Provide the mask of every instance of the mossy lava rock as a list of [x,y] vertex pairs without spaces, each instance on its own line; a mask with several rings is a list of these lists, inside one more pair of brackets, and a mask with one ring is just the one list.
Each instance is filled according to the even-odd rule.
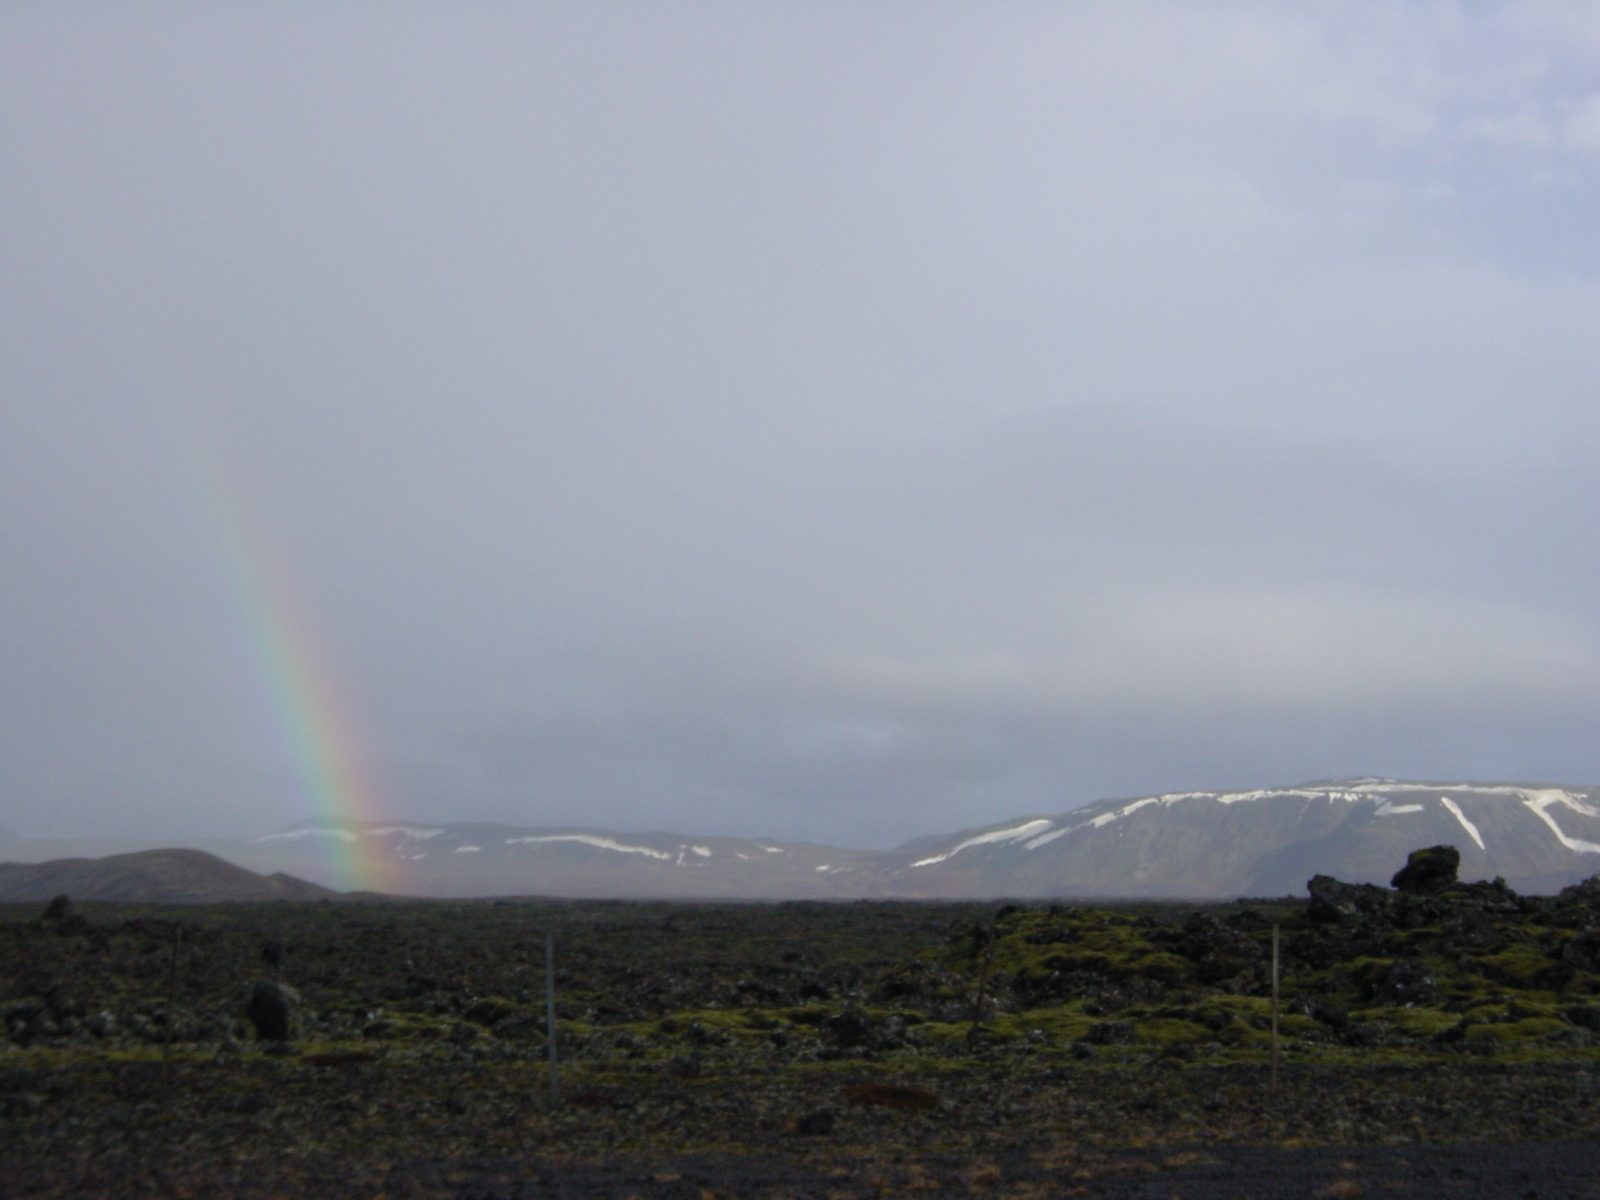
[[1438,894],[1445,891],[1456,884],[1461,855],[1456,847],[1449,845],[1438,845],[1412,851],[1408,856],[1407,863],[1391,878],[1391,886],[1404,893],[1418,895]]

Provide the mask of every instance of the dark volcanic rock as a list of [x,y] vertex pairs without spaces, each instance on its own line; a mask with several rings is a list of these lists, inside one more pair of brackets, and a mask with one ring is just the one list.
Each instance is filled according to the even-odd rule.
[[925,1088],[898,1084],[870,1083],[845,1086],[841,1093],[849,1104],[875,1106],[907,1111],[925,1111],[940,1108],[941,1100],[937,1093]]
[[825,1136],[832,1133],[836,1124],[836,1115],[831,1109],[818,1109],[798,1119],[795,1128],[796,1133],[806,1136]]
[[254,986],[245,1013],[252,1023],[258,1041],[283,1042],[291,1041],[294,1011],[299,998],[294,989],[275,982],[261,981]]
[[1453,845],[1437,845],[1410,852],[1406,865],[1391,878],[1391,886],[1404,893],[1422,895],[1435,894],[1445,891],[1456,883],[1460,861],[1460,852]]
[[1308,881],[1307,887],[1311,897],[1307,913],[1313,920],[1326,922],[1357,918],[1387,918],[1391,908],[1392,894],[1388,890],[1369,884],[1348,884],[1326,875],[1317,875]]
[[1371,998],[1392,1004],[1403,1005],[1426,1003],[1437,998],[1437,982],[1434,974],[1424,962],[1415,958],[1401,958],[1395,960],[1381,977],[1374,980],[1370,990]]
[[1234,977],[1258,963],[1263,955],[1260,945],[1251,938],[1207,913],[1196,913],[1183,925],[1181,937],[1175,947],[1179,953],[1197,963],[1199,980],[1205,983],[1212,983]]
[[1580,970],[1593,971],[1600,971],[1600,929],[1590,928],[1581,932],[1566,942],[1561,951],[1561,959],[1566,964]]
[[1558,899],[1564,904],[1581,904],[1593,907],[1600,907],[1600,875],[1595,875],[1578,883],[1564,888],[1560,891]]
[[871,1019],[859,1010],[849,1009],[827,1019],[825,1023],[829,1032],[841,1048],[850,1049],[870,1046],[875,1040],[875,1030]]
[[1084,1036],[1084,1042],[1096,1045],[1117,1045],[1132,1044],[1135,1040],[1135,1028],[1131,1022],[1119,1020],[1100,1021],[1091,1026]]

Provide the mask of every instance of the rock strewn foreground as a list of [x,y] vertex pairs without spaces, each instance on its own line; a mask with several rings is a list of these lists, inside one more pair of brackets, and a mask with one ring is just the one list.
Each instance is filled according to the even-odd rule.
[[[116,908],[17,913],[0,925],[0,996],[8,1037],[0,1054],[0,1195],[289,1195],[477,1197],[592,1194],[594,1163],[631,1164],[624,1196],[1037,1194],[1144,1195],[1144,1178],[1205,1191],[1242,1146],[1559,1142],[1566,1161],[1591,1162],[1600,1133],[1600,1050],[1594,1046],[1600,887],[1592,881],[1553,897],[1523,897],[1498,884],[1459,885],[1425,858],[1399,890],[1316,880],[1312,899],[1206,906],[1035,907],[956,905],[429,904],[220,907],[174,914]],[[541,929],[557,930],[561,1096],[552,1103],[544,1064]],[[1413,1170],[1396,1159],[1363,1175],[1359,1155],[1315,1187],[1346,1182],[1372,1196]],[[1273,924],[1282,930],[1281,1063],[1272,1089],[1270,949]],[[1506,1181],[1514,1155],[1472,1177],[1436,1173],[1441,1195],[1474,1195],[1472,1179]]]

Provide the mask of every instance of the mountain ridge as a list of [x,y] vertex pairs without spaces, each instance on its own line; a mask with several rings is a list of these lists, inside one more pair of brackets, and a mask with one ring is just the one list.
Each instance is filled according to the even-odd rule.
[[1600,871],[1600,788],[1567,785],[1406,781],[1367,776],[1270,788],[1176,792],[1102,800],[1055,815],[1028,815],[948,833],[918,836],[890,850],[862,850],[780,839],[691,836],[663,831],[641,833],[572,825],[535,827],[485,822],[304,822],[246,841],[205,844],[212,853],[262,874],[281,872],[331,885],[336,860],[355,854],[407,895],[450,897],[534,894],[580,898],[785,899],[1060,897],[1207,899],[1303,893],[1307,878],[1320,872],[1359,882],[1384,883],[1409,849],[1451,843],[1460,849],[1462,879],[1501,877],[1521,892],[1555,891]]

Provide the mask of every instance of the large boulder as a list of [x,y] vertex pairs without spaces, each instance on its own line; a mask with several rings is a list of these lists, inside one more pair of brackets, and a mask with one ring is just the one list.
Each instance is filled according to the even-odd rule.
[[1449,845],[1437,845],[1410,852],[1406,865],[1391,878],[1391,886],[1404,893],[1415,895],[1434,895],[1445,891],[1456,884],[1461,855],[1456,847]]
[[292,1039],[295,1009],[299,1000],[298,992],[286,985],[268,981],[260,981],[255,984],[246,1007],[246,1014],[254,1027],[257,1041],[285,1043]]

